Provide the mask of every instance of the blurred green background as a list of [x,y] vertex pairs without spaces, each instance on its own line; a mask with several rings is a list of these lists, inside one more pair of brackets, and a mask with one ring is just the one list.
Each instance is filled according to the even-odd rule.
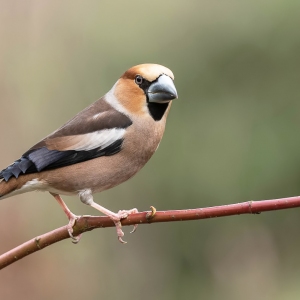
[[[149,62],[165,65],[174,72],[179,99],[174,101],[164,138],[157,153],[137,176],[123,185],[95,196],[96,201],[114,211],[136,207],[141,211],[148,210],[151,204],[160,210],[192,208],[300,195],[300,103],[299,99],[300,59],[300,2],[291,0],[213,1],[76,1],[32,1],[0,0],[0,139],[1,147],[0,168],[6,167],[35,143],[108,91],[123,72],[133,65]],[[129,228],[124,228],[127,245],[118,244],[114,229],[101,229],[85,234],[78,245],[73,245],[69,239],[28,257],[0,272],[0,289],[1,299],[182,299],[300,299],[300,249],[300,209],[254,214],[199,221],[140,226],[134,235],[129,235]],[[0,211],[0,251],[3,253],[29,239],[68,223],[65,216],[50,194],[29,193],[2,201]],[[84,205],[75,197],[64,197],[75,214],[95,214],[94,210]]]

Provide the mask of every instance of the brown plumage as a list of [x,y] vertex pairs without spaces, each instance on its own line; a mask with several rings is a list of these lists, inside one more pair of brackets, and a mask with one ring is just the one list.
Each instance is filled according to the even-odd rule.
[[151,64],[145,64],[136,66],[126,71],[106,95],[82,111],[60,128],[32,147],[10,166],[0,172],[0,199],[34,190],[49,191],[63,208],[69,219],[68,229],[71,237],[77,242],[80,238],[72,236],[72,228],[77,218],[67,207],[59,195],[78,195],[83,203],[90,205],[108,216],[115,222],[119,240],[123,243],[120,219],[137,210],[121,211],[117,214],[109,211],[93,201],[92,194],[111,188],[127,180],[137,173],[151,157],[158,147],[164,132],[166,121],[171,105],[171,100],[178,97],[173,81],[174,77],[171,71],[163,66]]

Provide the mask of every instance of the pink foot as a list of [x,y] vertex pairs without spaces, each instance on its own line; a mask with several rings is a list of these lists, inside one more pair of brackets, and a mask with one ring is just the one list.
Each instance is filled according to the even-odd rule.
[[[138,213],[138,209],[134,208],[130,210],[121,210],[117,213],[115,213],[111,211],[96,203],[90,198],[85,199],[84,197],[81,197],[81,201],[82,201],[87,204],[106,215],[107,216],[113,221],[116,227],[118,239],[121,243],[127,243],[121,238],[125,235],[123,234],[121,220],[127,218],[129,214]],[[135,224],[133,229],[132,232],[136,231],[137,225],[138,224]]]
[[78,219],[81,217],[74,214],[72,212],[69,216],[69,222],[67,226],[68,231],[70,238],[71,236],[72,242],[72,243],[76,244],[80,241],[82,234],[80,234],[76,236],[73,235],[73,227]]
[[[134,208],[130,210],[121,210],[116,214],[111,215],[109,216],[113,221],[115,224],[117,232],[118,239],[121,243],[125,244],[128,243],[121,238],[124,236],[124,233],[121,228],[122,226],[120,221],[128,217],[128,215],[135,213],[138,213],[138,209]],[[130,232],[133,233],[136,231],[138,224],[135,224],[133,230]]]

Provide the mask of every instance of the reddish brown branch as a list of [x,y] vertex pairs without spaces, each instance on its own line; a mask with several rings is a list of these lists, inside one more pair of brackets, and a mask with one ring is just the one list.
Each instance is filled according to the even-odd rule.
[[[255,214],[260,212],[300,207],[300,196],[295,197],[285,198],[280,199],[256,201],[251,201],[240,203],[220,206],[183,210],[157,211],[153,218],[148,218],[149,212],[143,212],[130,215],[122,221],[122,225],[125,226],[136,224],[140,224],[161,222],[182,221],[203,219],[226,216],[244,214]],[[57,229],[32,239],[0,256],[0,270],[26,256],[42,249],[61,240],[69,238],[67,227],[64,226]],[[82,216],[76,223],[74,227],[74,236],[96,228],[113,227],[114,223],[107,217]]]

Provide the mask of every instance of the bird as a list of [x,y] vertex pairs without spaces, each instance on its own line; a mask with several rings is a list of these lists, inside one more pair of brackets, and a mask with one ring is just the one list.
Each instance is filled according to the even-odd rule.
[[122,243],[127,243],[122,239],[124,235],[120,221],[130,214],[138,212],[136,208],[129,210],[121,210],[117,213],[110,211],[94,201],[93,194],[112,188],[126,181],[135,175],[148,161],[156,151],[164,134],[167,117],[173,100],[179,98],[174,83],[174,76],[171,70],[159,64],[140,64],[128,69],[105,95],[80,112],[58,129],[33,146],[18,159],[0,172],[0,200],[20,194],[32,191],[47,191],[54,197],[61,207],[69,220],[67,227],[70,236],[76,244],[80,239],[80,235],[73,236],[73,227],[79,217],[70,211],[60,195],[77,195],[83,203],[92,207],[110,218],[115,224],[118,240]]

